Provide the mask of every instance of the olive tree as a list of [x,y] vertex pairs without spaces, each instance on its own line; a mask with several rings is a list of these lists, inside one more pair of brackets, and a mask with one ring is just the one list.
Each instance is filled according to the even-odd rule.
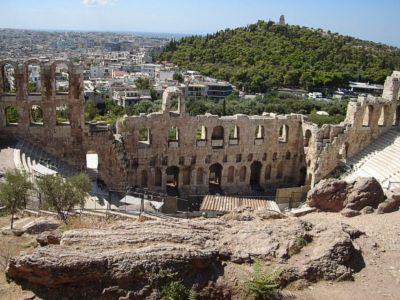
[[42,200],[49,208],[53,208],[64,222],[67,223],[68,213],[77,205],[83,206],[87,194],[91,189],[91,185],[89,177],[85,174],[82,173],[77,175],[65,178],[60,176],[45,176],[38,178],[37,183],[38,189],[41,196]]
[[15,170],[11,171],[7,171],[5,175],[5,181],[0,183],[0,202],[10,211],[11,215],[11,219],[10,228],[13,229],[13,223],[14,215],[18,209],[25,207],[28,191],[33,188],[32,182],[30,182],[27,174],[19,171],[20,170]]

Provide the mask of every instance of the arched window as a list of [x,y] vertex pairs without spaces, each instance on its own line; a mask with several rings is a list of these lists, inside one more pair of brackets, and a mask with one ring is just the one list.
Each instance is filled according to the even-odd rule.
[[304,139],[304,147],[308,147],[309,145],[310,140],[312,135],[311,131],[308,128],[305,132]]
[[62,104],[64,105],[57,106],[56,109],[56,123],[58,126],[65,125],[70,125],[70,118],[68,106],[67,104]]
[[32,105],[31,108],[30,113],[30,117],[31,125],[43,125],[43,112],[40,106],[38,105]]
[[18,124],[18,112],[16,107],[14,106],[9,106],[7,107],[6,107],[4,112],[5,114],[6,125],[9,126],[17,126]]
[[215,148],[221,148],[223,147],[224,137],[224,128],[221,126],[217,126],[213,128],[211,139],[212,145]]
[[36,64],[29,64],[27,67],[28,80],[27,91],[28,89],[28,94],[37,94],[41,92],[41,70],[40,65]]
[[289,129],[288,125],[284,124],[286,125],[282,125],[279,130],[279,142],[285,143],[288,142],[289,133]]
[[190,185],[191,181],[191,172],[190,167],[185,167],[183,170],[183,185]]
[[264,127],[260,125],[259,124],[256,128],[255,133],[255,138],[258,139],[263,139],[264,137]]
[[271,180],[271,165],[267,165],[265,169],[265,180]]
[[228,183],[233,183],[234,181],[234,176],[235,170],[234,166],[230,166],[228,169],[228,177],[227,179]]
[[291,158],[291,154],[290,151],[287,151],[285,155],[285,159],[288,160],[292,159]]
[[55,72],[55,85],[56,93],[59,94],[68,93],[69,91],[69,79],[70,77],[69,73],[69,69],[67,65],[63,63],[61,63],[56,65]]
[[277,169],[276,179],[282,179],[283,177],[283,163],[282,161],[278,164]]
[[369,127],[372,119],[373,113],[373,107],[372,105],[368,105],[365,110],[365,111],[362,124],[363,127]]
[[3,84],[3,89],[5,94],[15,94],[16,92],[16,86],[15,73],[15,69],[13,65],[9,64],[5,64],[2,68]]
[[162,186],[162,173],[160,169],[159,168],[155,168],[154,183],[154,185],[159,187]]
[[229,144],[232,145],[238,145],[239,143],[239,127],[236,125],[235,125],[229,128]]
[[148,177],[147,172],[146,170],[142,170],[141,173],[141,187],[147,187],[148,181]]
[[174,127],[171,127],[168,131],[168,143],[169,147],[174,148],[175,148],[179,147],[179,132],[178,128]]
[[204,172],[203,168],[198,168],[197,171],[196,178],[196,182],[199,186],[200,185],[204,184]]
[[239,178],[240,182],[245,182],[246,178],[246,170],[247,172],[246,166],[242,166],[239,172]]
[[144,128],[140,128],[138,134],[139,134],[138,138],[139,142],[147,144],[150,144],[150,129],[148,128],[142,127]]
[[387,112],[386,114],[387,108],[387,106],[385,105],[383,106],[382,106],[379,119],[378,122],[378,126],[386,126],[386,118]]
[[207,138],[207,131],[205,126],[201,126],[201,127],[197,129],[196,134],[196,140],[201,141],[205,141]]

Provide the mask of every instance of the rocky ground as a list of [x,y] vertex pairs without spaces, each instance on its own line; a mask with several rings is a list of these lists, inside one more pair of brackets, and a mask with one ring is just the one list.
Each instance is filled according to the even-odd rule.
[[[298,218],[271,219],[269,212],[253,212],[244,210],[220,219],[209,219],[132,222],[122,221],[114,222],[97,229],[76,229],[64,231],[60,245],[54,245],[31,247],[11,259],[7,274],[9,278],[34,291],[39,297],[49,299],[91,299],[95,298],[112,299],[126,299],[157,298],[157,284],[154,280],[154,275],[164,272],[177,273],[185,285],[199,291],[198,299],[251,299],[246,290],[246,284],[252,271],[255,258],[259,258],[268,269],[279,267],[282,271],[280,283],[284,289],[281,297],[293,299],[397,299],[400,294],[400,235],[399,212],[380,215],[374,214],[358,216],[350,219],[336,213],[314,213]],[[6,285],[3,278],[0,284],[1,294],[12,293],[19,290],[14,283]],[[32,239],[25,234],[20,237],[4,236],[10,244],[21,244],[22,239]]]

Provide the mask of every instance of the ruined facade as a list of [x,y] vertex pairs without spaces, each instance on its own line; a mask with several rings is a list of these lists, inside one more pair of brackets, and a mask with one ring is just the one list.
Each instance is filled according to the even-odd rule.
[[[111,189],[124,189],[128,186],[142,186],[152,190],[186,195],[205,194],[210,192],[237,193],[246,194],[272,190],[282,186],[297,186],[305,184],[314,184],[326,176],[342,162],[362,149],[383,132],[398,124],[399,73],[395,73],[387,79],[383,96],[379,98],[368,96],[349,103],[346,120],[338,125],[325,125],[319,128],[302,115],[279,115],[266,113],[261,116],[238,115],[221,117],[213,115],[191,116],[185,112],[185,100],[181,91],[175,88],[168,88],[163,94],[162,111],[148,115],[126,116],[117,122],[117,135],[106,127],[84,123],[83,71],[81,67],[68,61],[43,62],[31,60],[23,62],[17,61],[0,61],[0,137],[24,139],[46,150],[79,170],[84,170],[86,165],[86,153],[90,151],[98,153],[99,159],[98,174]],[[41,81],[40,92],[32,93],[28,78],[28,68],[30,64],[40,65]],[[69,91],[56,91],[56,67],[60,64],[65,65],[69,76]],[[69,122],[60,122],[57,113],[61,106],[68,109]],[[10,89],[10,80],[7,76],[13,68],[15,90]],[[10,108],[17,109],[17,122],[10,119]],[[172,112],[171,105],[172,99],[178,99],[178,109]],[[39,121],[33,117],[39,106],[43,115]]]

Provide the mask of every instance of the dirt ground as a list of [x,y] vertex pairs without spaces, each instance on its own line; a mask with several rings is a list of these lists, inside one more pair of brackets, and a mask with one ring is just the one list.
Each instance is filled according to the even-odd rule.
[[[307,286],[302,290],[287,289],[283,292],[291,299],[308,300],[330,299],[341,300],[359,300],[400,299],[400,212],[380,215],[373,214],[360,216],[353,218],[346,218],[334,213],[315,213],[302,217],[302,219],[316,221],[325,219],[339,220],[355,227],[366,233],[355,241],[362,250],[365,265],[363,269],[354,276],[354,281],[346,282],[321,282]],[[32,249],[36,246],[34,236],[24,235],[20,237],[0,234],[0,260],[2,264],[8,254],[13,255],[22,250]],[[33,295],[27,291],[22,291],[20,287],[12,283],[10,284],[5,281],[4,268],[0,268],[0,299],[26,299]],[[9,216],[0,218],[0,228],[9,224]]]
[[372,214],[349,218],[344,217],[339,214],[331,213],[315,213],[302,217],[306,220],[331,219],[339,220],[353,226],[366,233],[365,235],[356,240],[356,242],[362,250],[365,266],[361,271],[354,276],[354,281],[348,282],[322,282],[313,285],[301,291],[293,292],[297,299],[307,299],[317,300],[321,299],[354,300],[371,300],[384,299],[391,300],[400,299],[400,211],[394,213],[381,215]]

